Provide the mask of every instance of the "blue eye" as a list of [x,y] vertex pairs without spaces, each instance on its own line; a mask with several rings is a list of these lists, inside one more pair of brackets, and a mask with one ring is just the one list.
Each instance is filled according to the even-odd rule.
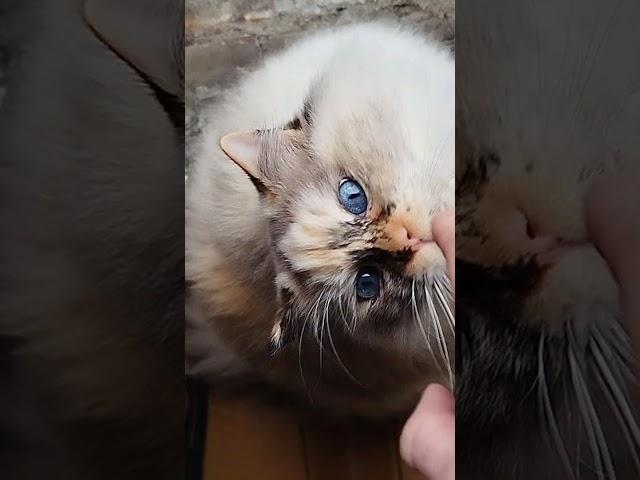
[[355,215],[359,215],[363,213],[367,210],[367,204],[368,206],[367,198],[363,189],[357,182],[351,179],[344,179],[340,182],[339,189],[339,195],[340,201],[346,210]]
[[378,296],[380,288],[380,281],[378,272],[372,268],[361,269],[358,275],[356,282],[356,293],[357,297],[364,300],[368,300]]

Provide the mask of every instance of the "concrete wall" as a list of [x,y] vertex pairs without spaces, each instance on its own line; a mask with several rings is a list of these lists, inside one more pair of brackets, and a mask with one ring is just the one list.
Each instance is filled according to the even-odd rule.
[[187,132],[187,156],[190,156],[189,140],[199,133],[201,126],[199,115],[203,107],[218,98],[223,88],[238,78],[243,71],[264,56],[292,42],[304,32],[330,25],[346,24],[368,19],[381,18],[399,18],[428,32],[453,48],[455,15],[454,0],[235,0],[186,0],[186,71],[187,101],[186,110]]
[[264,55],[289,43],[303,32],[329,25],[347,24],[355,21],[383,17],[400,18],[429,32],[452,46],[454,34],[454,0],[253,0],[186,0],[187,66],[187,81],[190,88],[219,86],[232,81],[242,69]]

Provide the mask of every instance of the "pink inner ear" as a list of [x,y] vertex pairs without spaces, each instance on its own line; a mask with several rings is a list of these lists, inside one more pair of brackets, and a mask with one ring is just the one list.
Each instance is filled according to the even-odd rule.
[[224,135],[220,140],[220,146],[223,151],[250,176],[257,179],[261,178],[258,166],[258,161],[260,150],[259,137],[253,132],[235,132]]

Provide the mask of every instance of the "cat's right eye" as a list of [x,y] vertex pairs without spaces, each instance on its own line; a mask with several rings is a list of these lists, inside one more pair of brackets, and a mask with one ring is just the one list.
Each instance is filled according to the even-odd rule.
[[361,185],[357,182],[349,178],[345,178],[340,182],[339,189],[339,199],[344,208],[352,214],[359,215],[363,213],[367,210],[368,202],[365,192]]
[[356,283],[356,293],[358,298],[364,300],[370,300],[378,296],[380,288],[380,280],[378,271],[373,268],[366,268],[359,271]]

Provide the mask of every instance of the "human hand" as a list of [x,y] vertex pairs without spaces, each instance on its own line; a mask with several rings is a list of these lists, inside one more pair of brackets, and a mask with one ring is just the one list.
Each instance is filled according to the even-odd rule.
[[414,412],[405,425],[400,439],[400,452],[405,462],[422,473],[430,480],[455,480],[455,401],[453,396],[444,386],[433,384],[428,386]]
[[447,211],[433,218],[432,225],[433,235],[435,241],[443,252],[447,263],[448,273],[455,290],[455,216],[453,211]]
[[[405,425],[400,440],[400,449],[403,459],[411,466],[415,468],[432,480],[453,480],[455,476],[455,401],[453,395],[443,386],[434,384],[427,387],[417,407]],[[455,289],[455,221],[453,211],[449,211],[434,218],[432,223],[434,239],[442,250],[447,261],[448,273]]]
[[[626,326],[631,335],[636,355],[640,356],[640,279],[640,203],[639,181],[625,177],[608,177],[596,182],[587,196],[586,203],[587,228],[591,239],[609,265],[620,286]],[[431,385],[426,389],[418,406],[404,427],[401,438],[401,453],[405,461],[433,480],[449,480],[455,478],[455,400],[449,391],[438,385]],[[434,237],[445,254],[450,277],[455,287],[455,261],[454,240],[455,224],[452,212],[434,219]]]

